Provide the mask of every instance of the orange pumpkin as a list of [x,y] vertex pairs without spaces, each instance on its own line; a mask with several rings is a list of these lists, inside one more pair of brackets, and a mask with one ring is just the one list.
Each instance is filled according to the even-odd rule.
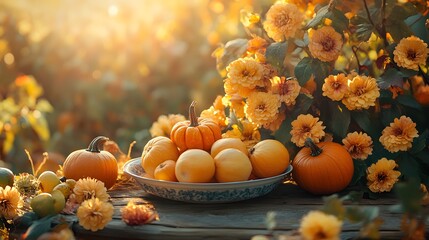
[[116,181],[118,174],[118,167],[116,158],[109,152],[104,150],[100,151],[99,146],[109,139],[103,136],[98,136],[92,140],[87,149],[77,150],[68,155],[63,165],[63,170],[64,176],[68,179],[72,179],[77,180],[88,177],[94,178],[104,182],[106,188],[108,189],[114,185]]
[[306,147],[300,150],[295,157],[292,163],[293,168],[292,177],[300,187],[309,192],[314,194],[327,195],[340,191],[347,187],[353,177],[354,167],[352,158],[346,149],[339,144],[334,142],[323,142],[316,144],[310,139],[307,139],[305,143]]
[[196,102],[194,100],[189,107],[189,120],[179,122],[174,125],[171,131],[170,138],[174,142],[181,152],[183,152],[188,149],[201,149],[206,151],[210,151],[211,147],[215,141],[221,138],[221,130],[219,126],[216,122],[209,118],[197,118],[195,112],[195,106]]

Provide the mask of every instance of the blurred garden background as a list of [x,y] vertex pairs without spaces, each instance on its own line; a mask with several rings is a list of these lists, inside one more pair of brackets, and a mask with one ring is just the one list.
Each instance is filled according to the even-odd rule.
[[43,152],[48,152],[52,159],[59,155],[58,160],[75,150],[85,148],[92,138],[103,134],[116,142],[124,153],[132,141],[136,141],[133,156],[139,156],[144,145],[150,138],[149,128],[159,115],[174,113],[186,115],[188,106],[192,100],[197,100],[198,112],[210,106],[217,95],[223,93],[223,80],[216,69],[216,59],[211,55],[215,49],[230,39],[246,35],[240,23],[240,10],[247,7],[268,8],[274,0],[259,1],[245,0],[189,0],[185,1],[167,0],[88,0],[42,0],[38,1],[24,0],[1,0],[0,5],[0,160],[16,171],[28,170],[30,166],[25,150],[36,160],[42,158]]

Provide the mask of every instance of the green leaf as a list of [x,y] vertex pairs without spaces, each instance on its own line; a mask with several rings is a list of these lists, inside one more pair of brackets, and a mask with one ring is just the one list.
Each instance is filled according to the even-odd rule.
[[418,153],[424,149],[425,149],[426,145],[426,139],[428,138],[429,134],[429,129],[425,129],[425,131],[417,136],[419,137],[413,139],[412,147],[409,152],[412,154]]
[[328,126],[332,131],[334,135],[334,137],[341,139],[345,137],[347,133],[350,123],[351,120],[350,111],[346,108],[337,102],[331,101],[329,101],[329,109],[331,110],[330,115],[330,119],[331,120],[326,123]]
[[273,66],[276,67],[278,72],[282,72],[284,64],[284,60],[286,55],[287,46],[287,42],[282,42],[278,43],[274,43],[268,46],[265,54],[267,62]]
[[351,113],[352,117],[354,120],[359,126],[361,128],[366,132],[368,133],[372,132],[372,128],[371,130],[372,125],[369,114],[369,112],[365,111],[352,111]]
[[382,108],[381,113],[381,121],[384,126],[388,126],[391,122],[393,122],[395,118],[399,118],[402,114],[402,113],[396,104],[395,105],[391,105],[391,107],[389,108]]
[[314,59],[309,57],[305,57],[299,62],[295,68],[294,73],[299,82],[301,86],[305,84],[311,77],[313,75],[314,75],[316,82],[320,84],[323,84],[324,79],[329,75],[329,66],[328,64],[317,59]]
[[401,173],[401,177],[404,177],[405,180],[414,179],[418,179],[419,183],[420,181],[420,167],[418,163],[414,157],[405,152],[406,153],[401,154],[400,158],[398,160],[399,170]]
[[221,74],[222,75],[226,75],[225,70],[226,67],[233,61],[241,57],[247,50],[247,46],[248,40],[246,39],[235,39],[226,43],[225,46],[222,46],[218,48],[214,51],[212,55],[216,58],[217,65],[217,69]]
[[42,99],[38,101],[35,108],[39,111],[42,112],[52,112],[54,110],[52,106],[47,100],[43,99]]
[[415,98],[410,95],[399,95],[396,99],[397,102],[405,106],[420,110],[422,109],[421,105],[415,100]]
[[424,164],[427,166],[429,166],[429,151],[420,151],[420,152],[414,155],[417,158]]
[[378,207],[370,206],[348,206],[346,210],[346,219],[350,221],[352,223],[361,223],[359,222],[365,223],[365,224],[370,222],[377,218],[379,215],[379,209]]
[[413,35],[413,33],[407,24],[402,20],[400,20],[393,18],[392,21],[386,23],[386,30],[392,37],[395,41],[395,42],[399,42],[402,38],[408,37],[412,35]]
[[304,57],[296,66],[294,72],[295,75],[298,80],[299,84],[302,86],[310,79],[312,74],[313,74],[313,70],[311,69],[311,65],[312,59],[308,57]]
[[320,24],[324,18],[325,18],[329,11],[329,7],[328,5],[321,8],[317,11],[316,15],[313,19],[308,22],[305,28],[306,29],[313,28]]
[[276,131],[274,135],[275,139],[276,139],[284,144],[290,142],[291,137],[290,133],[291,129],[291,122],[296,119],[298,115],[302,113],[302,114],[306,113],[312,104],[313,102],[313,98],[311,95],[303,94],[299,94],[296,100],[295,108],[286,114],[286,118],[282,123],[278,131]]
[[366,176],[366,171],[367,167],[364,161],[360,160],[357,160],[353,159],[354,167],[354,173],[351,181],[349,185],[352,186],[357,184],[362,178]]
[[32,211],[24,213],[20,218],[19,223],[19,224],[25,227],[26,227],[30,226],[33,222],[37,220],[38,218],[37,214]]
[[33,223],[27,230],[24,235],[24,240],[35,240],[44,233],[50,231],[52,222],[53,222],[54,218],[57,215],[49,215],[38,220],[33,222]]
[[379,78],[377,81],[380,88],[385,89],[389,88],[391,86],[397,86],[402,87],[404,83],[403,78],[405,77],[404,76],[401,72],[394,68],[388,68]]
[[348,18],[345,16],[343,12],[339,10],[334,8],[325,16],[331,20],[332,20],[332,26],[337,32],[342,33],[348,28],[349,22]]
[[48,125],[46,118],[39,112],[33,111],[26,116],[26,118],[33,129],[37,134],[42,141],[46,141],[49,140],[50,134],[50,133]]
[[371,36],[371,35],[375,30],[372,24],[364,17],[357,15],[357,16],[351,19],[351,24],[355,26],[356,28],[355,35],[356,33],[357,40],[365,42],[366,41],[368,41]]
[[346,209],[343,204],[342,200],[339,197],[338,199],[338,195],[334,194],[334,195],[323,197],[324,204],[321,209],[321,211],[326,212],[324,213],[333,215],[342,220],[346,215]]
[[420,213],[422,209],[421,201],[423,197],[423,193],[420,189],[420,181],[419,181],[415,179],[411,179],[410,181],[397,183],[394,188],[394,191],[396,195],[400,201],[400,205],[402,210],[412,215],[414,215]]

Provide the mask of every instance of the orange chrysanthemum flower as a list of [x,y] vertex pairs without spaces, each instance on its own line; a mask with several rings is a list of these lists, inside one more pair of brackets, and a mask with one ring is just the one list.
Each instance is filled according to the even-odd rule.
[[286,80],[285,77],[279,77],[275,77],[271,79],[272,84],[271,89],[272,93],[277,94],[279,95],[280,101],[285,103],[288,107],[289,106],[295,105],[296,101],[295,101],[298,96],[300,92],[301,88],[297,80],[292,78]]
[[347,150],[349,152],[353,159],[357,159],[364,160],[370,155],[372,154],[372,144],[373,142],[370,136],[369,137],[366,133],[358,132],[355,132],[347,134],[346,138],[343,139],[342,142]]
[[270,93],[260,92],[254,92],[249,95],[246,103],[245,110],[246,118],[258,125],[263,125],[274,121],[277,117],[278,112],[281,105],[279,98],[275,95]]
[[295,35],[296,31],[300,28],[305,16],[299,10],[296,5],[292,4],[282,3],[279,2],[271,6],[266,15],[266,21],[264,21],[263,26],[268,35],[272,39],[277,42],[281,42]]
[[24,203],[22,198],[18,190],[14,187],[7,186],[4,188],[0,187],[0,215],[6,219],[12,219],[18,216],[19,210],[23,205]]
[[412,147],[412,143],[414,138],[419,136],[416,128],[416,124],[410,118],[402,115],[399,119],[395,118],[393,122],[382,131],[382,135],[379,140],[385,148],[390,152],[406,151]]
[[134,202],[130,201],[126,206],[121,209],[121,216],[123,221],[128,225],[141,225],[149,223],[158,219],[158,213],[151,207],[147,205],[136,205]]
[[340,235],[342,223],[343,222],[333,215],[330,215],[318,210],[313,210],[306,214],[302,219],[300,225],[299,231],[303,239],[314,240],[335,240],[340,239]]
[[342,48],[343,42],[341,34],[336,32],[333,27],[329,26],[325,26],[319,29],[310,31],[310,38],[309,49],[312,55],[316,58],[320,59],[321,61],[328,62],[335,61],[340,54]]
[[376,82],[376,79],[371,77],[357,75],[359,76],[354,77],[352,81],[349,84],[349,91],[342,100],[343,104],[350,110],[356,110],[367,109],[372,106],[375,106],[376,99],[380,96],[380,92]]
[[326,79],[325,77],[324,83],[322,86],[322,91],[323,91],[322,95],[327,97],[334,101],[339,101],[343,99],[348,90],[348,79],[346,75],[344,74],[339,74],[337,75],[329,75]]
[[246,97],[250,92],[252,90],[257,87],[264,87],[265,85],[263,80],[264,68],[262,64],[251,58],[241,58],[232,62],[228,65],[226,69],[228,73],[227,74],[228,79],[225,81],[229,81],[229,87],[233,90],[228,92],[235,92],[244,97]]
[[367,168],[367,175],[368,185],[369,189],[373,192],[388,192],[392,190],[393,185],[397,182],[399,177],[402,174],[398,171],[394,170],[397,166],[396,162],[394,160],[390,160],[383,158],[379,160],[374,164]]
[[154,122],[151,127],[149,131],[150,131],[152,137],[160,136],[164,136],[169,137],[172,128],[176,123],[181,121],[185,121],[186,119],[183,115],[179,114],[170,114],[168,115],[162,115],[158,117],[157,121]]
[[292,135],[291,141],[299,147],[303,147],[307,138],[311,138],[317,144],[324,135],[325,137],[325,131],[324,133],[325,126],[321,125],[324,123],[317,118],[319,117],[314,117],[310,114],[305,114],[307,115],[300,114],[296,120],[292,121],[291,125],[292,125],[291,135]]
[[395,48],[394,53],[393,51],[394,56],[394,60],[398,66],[405,68],[414,70],[418,71],[420,65],[424,65],[428,56],[429,50],[427,47],[428,46],[424,41],[419,38],[414,36],[411,36],[406,38],[401,39],[401,40]]

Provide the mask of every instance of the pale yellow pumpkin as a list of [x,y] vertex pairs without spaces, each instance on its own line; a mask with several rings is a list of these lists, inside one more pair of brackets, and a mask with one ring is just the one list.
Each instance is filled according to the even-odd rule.
[[153,177],[155,169],[158,165],[167,160],[171,160],[176,161],[179,156],[179,152],[176,146],[169,138],[162,136],[158,136],[148,141],[143,150],[141,158],[141,164],[148,177]]

